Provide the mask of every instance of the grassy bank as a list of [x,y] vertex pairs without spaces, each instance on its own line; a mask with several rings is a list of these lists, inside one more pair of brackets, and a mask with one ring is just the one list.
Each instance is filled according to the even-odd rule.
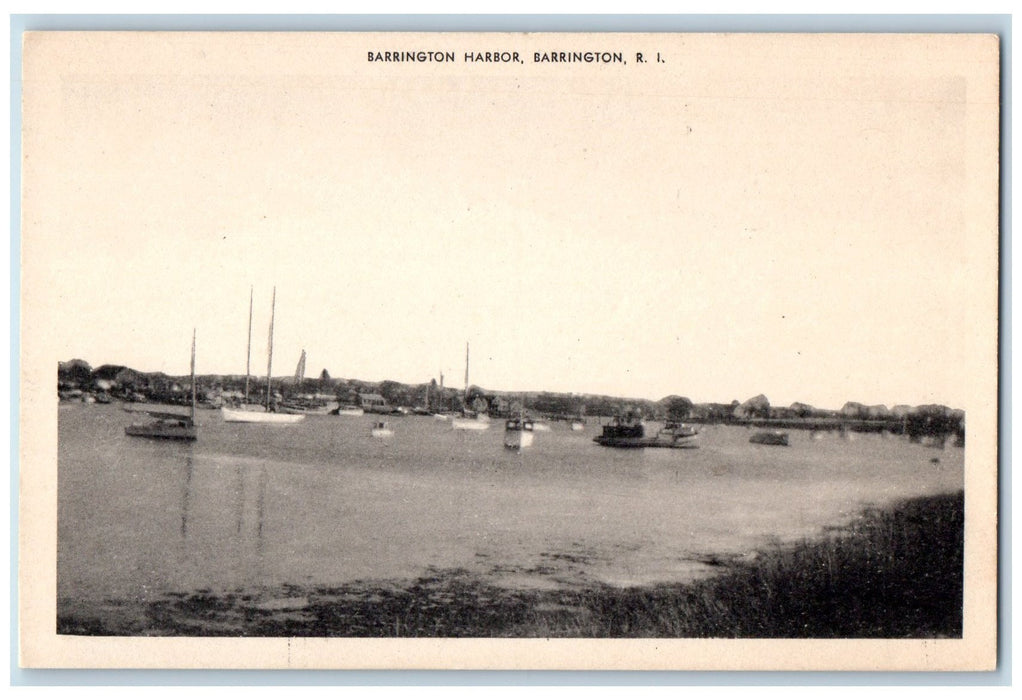
[[140,606],[109,604],[101,611],[87,611],[64,601],[59,607],[58,632],[66,634],[114,635],[477,637],[585,637],[852,638],[953,637],[962,635],[963,493],[908,500],[886,510],[869,510],[850,525],[818,539],[762,551],[752,560],[719,563],[720,574],[696,583],[629,588],[601,586],[555,590],[511,590],[493,586],[462,570],[436,571],[409,584],[365,583],[333,588],[287,588],[256,593],[178,595]]

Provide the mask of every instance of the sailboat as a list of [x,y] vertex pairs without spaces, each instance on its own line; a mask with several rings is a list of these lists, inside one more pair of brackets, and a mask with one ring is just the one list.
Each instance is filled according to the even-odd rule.
[[467,412],[468,408],[469,368],[469,344],[466,342],[465,388],[464,393],[464,404],[466,409],[461,418],[452,418],[452,428],[460,430],[485,430],[489,428],[489,418],[483,414],[479,414],[474,417],[470,417]]
[[428,416],[432,415],[430,408],[430,385],[428,382],[425,386],[425,392],[424,401],[421,406],[417,406],[412,409],[412,413],[415,415],[424,416]]
[[158,439],[186,440],[193,441],[197,439],[197,427],[195,423],[196,389],[195,366],[195,331],[193,328],[193,339],[191,353],[191,404],[189,416],[174,413],[164,412],[144,411],[151,417],[156,419],[150,422],[125,426],[125,432],[128,436]]
[[[221,412],[225,422],[254,423],[289,424],[299,422],[304,418],[304,414],[278,413],[273,410],[271,381],[272,373],[273,343],[275,304],[275,289],[274,287],[271,305],[271,316],[269,332],[266,402],[264,408],[255,410],[222,408]],[[251,293],[250,296],[250,311],[249,340],[248,347],[250,360],[251,342]],[[247,361],[246,388],[248,385],[249,365]]]
[[444,375],[441,370],[439,373],[440,378],[439,389],[439,394],[437,400],[437,412],[433,414],[434,419],[440,421],[448,420],[448,415],[444,413]]

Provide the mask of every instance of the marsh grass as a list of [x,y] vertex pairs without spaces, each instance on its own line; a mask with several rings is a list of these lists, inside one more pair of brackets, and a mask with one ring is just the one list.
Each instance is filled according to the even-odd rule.
[[58,617],[58,633],[100,635],[371,637],[428,637],[913,638],[961,637],[962,625],[964,501],[962,492],[908,500],[886,510],[869,509],[848,526],[796,544],[771,546],[750,560],[719,563],[720,574],[694,583],[622,588],[599,585],[548,590],[514,590],[493,586],[462,570],[436,570],[408,585],[368,582],[333,588],[289,588],[272,591],[274,605],[260,604],[258,595],[201,593],[172,596],[144,604],[135,620],[77,610]]

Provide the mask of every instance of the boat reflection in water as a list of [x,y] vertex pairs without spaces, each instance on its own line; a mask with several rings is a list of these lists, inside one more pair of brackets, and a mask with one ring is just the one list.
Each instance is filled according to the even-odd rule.
[[[220,464],[211,472],[209,462],[196,458],[189,452],[185,457],[181,501],[180,529],[181,545],[178,574],[186,579],[196,576],[200,578],[210,575],[202,570],[191,548],[198,548],[217,558],[224,573],[232,572],[258,576],[264,568],[264,561],[268,474],[265,466],[254,468],[251,463],[234,464],[232,479],[229,489],[226,481],[218,483],[217,475],[232,473],[227,462]],[[211,489],[214,484],[221,488]]]
[[482,414],[472,417],[467,415],[460,417],[451,419],[452,428],[456,430],[487,430],[490,426],[490,421],[489,417]]

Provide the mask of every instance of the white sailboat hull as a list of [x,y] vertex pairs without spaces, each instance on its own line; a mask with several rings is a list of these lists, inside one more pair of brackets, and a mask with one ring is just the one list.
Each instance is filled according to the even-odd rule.
[[292,414],[278,413],[263,411],[250,411],[222,408],[221,413],[225,422],[248,423],[291,424],[296,423],[304,419],[304,414]]

